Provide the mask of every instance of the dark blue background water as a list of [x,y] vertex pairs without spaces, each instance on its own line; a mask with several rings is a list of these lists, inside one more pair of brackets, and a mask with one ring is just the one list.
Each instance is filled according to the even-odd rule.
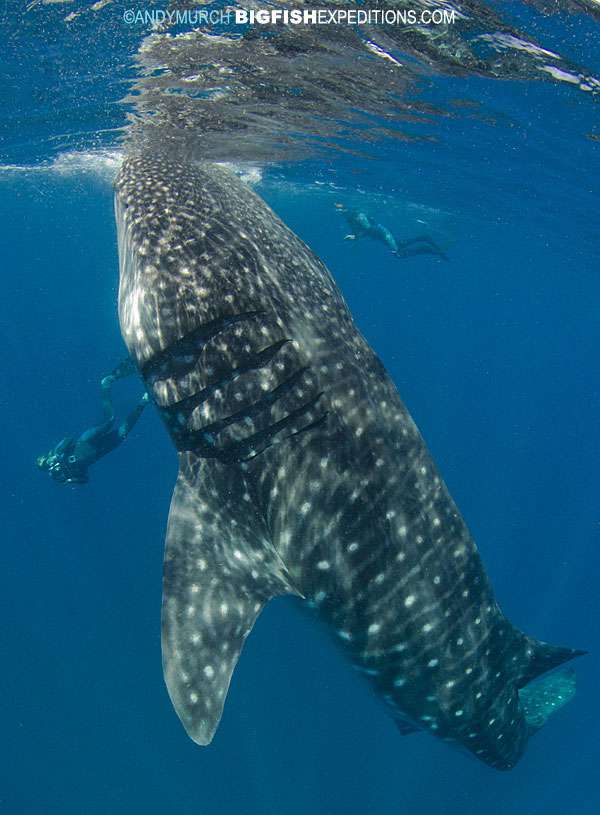
[[[469,117],[436,126],[441,143],[394,147],[393,162],[355,176],[351,159],[335,177],[346,181],[345,192],[311,182],[328,179],[329,165],[294,170],[258,187],[277,211],[330,265],[362,330],[381,356],[419,426],[478,543],[502,606],[513,622],[535,636],[592,651],[578,663],[578,696],[532,740],[525,758],[511,774],[499,774],[423,734],[403,738],[327,639],[288,600],[276,600],[263,612],[236,669],[220,729],[211,748],[200,749],[186,737],[170,705],[162,680],[159,635],[162,546],[177,460],[156,415],[149,409],[125,445],[94,468],[89,486],[59,489],[34,467],[35,457],[67,433],[77,432],[98,419],[98,378],[124,355],[116,317],[117,260],[110,184],[92,174],[3,172],[0,178],[3,284],[0,325],[2,344],[3,520],[0,808],[13,815],[124,815],[132,812],[216,815],[330,815],[401,812],[425,815],[575,814],[598,813],[598,672],[600,600],[599,415],[600,280],[597,247],[597,144],[583,137],[592,124],[591,111],[562,88],[516,84],[494,85],[475,80],[468,86],[498,119],[496,128]],[[332,204],[340,198],[362,206],[405,237],[428,229],[448,247],[449,263],[425,257],[399,262],[378,243],[342,241],[345,230]],[[117,402],[123,412],[139,397],[140,385],[120,383]],[[467,95],[460,82],[447,92]]]

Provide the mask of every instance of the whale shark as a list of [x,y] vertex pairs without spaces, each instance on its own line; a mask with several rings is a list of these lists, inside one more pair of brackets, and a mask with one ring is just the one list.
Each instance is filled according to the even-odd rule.
[[114,183],[120,271],[119,316],[124,341],[177,450],[179,469],[169,512],[163,577],[162,648],[164,674],[169,696],[189,736],[201,746],[210,743],[220,720],[231,677],[244,643],[262,609],[275,596],[291,594],[325,624],[354,667],[362,673],[403,734],[424,731],[466,749],[493,768],[511,769],[522,755],[529,737],[575,692],[572,669],[542,675],[583,652],[542,642],[514,627],[501,611],[473,540],[391,378],[357,328],[329,270],[250,187],[224,166],[191,163],[180,157],[130,153]]

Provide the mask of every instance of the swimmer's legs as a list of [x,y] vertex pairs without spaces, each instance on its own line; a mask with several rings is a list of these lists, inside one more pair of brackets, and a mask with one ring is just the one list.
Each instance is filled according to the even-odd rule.
[[101,384],[102,412],[103,412],[104,422],[103,427],[109,426],[113,423],[115,418],[113,402],[112,401],[111,387],[114,380],[111,374],[102,379]]
[[149,402],[149,395],[146,391],[140,401],[126,418],[119,426],[117,432],[121,441],[124,440],[135,425],[140,417],[145,407]]
[[128,357],[123,360],[106,376],[102,379],[101,384],[104,389],[105,386],[109,388],[112,383],[119,379],[125,378],[136,373],[136,369],[134,364],[130,357]]
[[113,383],[119,379],[125,378],[137,372],[134,364],[129,356],[122,361],[106,376],[101,381],[102,405],[104,419],[106,424],[112,424],[114,421],[114,409],[112,400],[111,387]]
[[397,241],[397,248],[396,253],[400,259],[422,254],[433,254],[448,260],[447,255],[435,241],[426,235],[402,241]]
[[130,357],[126,357],[110,372],[109,376],[113,377],[113,381],[119,379],[125,378],[136,373],[136,368],[134,362]]

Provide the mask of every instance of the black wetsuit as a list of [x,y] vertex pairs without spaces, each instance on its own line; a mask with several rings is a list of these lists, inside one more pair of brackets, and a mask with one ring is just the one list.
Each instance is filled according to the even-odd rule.
[[354,209],[340,209],[352,230],[352,234],[347,236],[349,238],[370,237],[386,244],[390,250],[400,258],[404,258],[421,254],[433,254],[447,259],[446,255],[436,243],[427,235],[417,237],[405,240],[401,240],[394,236],[388,228],[373,219],[364,212]]
[[50,453],[41,459],[40,467],[47,469],[52,477],[60,483],[77,483],[82,484],[88,481],[88,470],[91,465],[120,445],[136,423],[148,401],[147,393],[123,422],[116,427],[111,392],[113,382],[132,373],[134,369],[130,361],[126,360],[109,375],[103,379],[101,385],[104,422],[85,431],[78,438],[69,437],[63,438]]

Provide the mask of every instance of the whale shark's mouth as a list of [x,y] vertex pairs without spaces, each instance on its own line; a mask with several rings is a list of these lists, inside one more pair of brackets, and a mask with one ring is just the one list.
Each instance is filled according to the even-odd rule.
[[[210,379],[206,385],[193,393],[158,407],[178,452],[193,452],[200,457],[215,458],[226,464],[238,464],[256,457],[274,443],[317,428],[325,422],[328,412],[319,406],[324,392],[319,390],[309,365],[277,364],[280,374],[278,383],[265,389],[264,384],[258,399],[248,398],[256,373],[269,368],[291,342],[290,338],[284,337],[257,350],[250,348],[246,354],[234,363],[226,356],[211,371]],[[252,311],[238,314],[225,315],[197,327],[149,359],[143,366],[141,372],[148,389],[155,394],[169,379],[179,393],[183,379],[197,369],[202,351],[232,326],[262,317],[264,312]],[[196,417],[202,415],[202,408],[235,382],[238,386],[236,397],[244,401],[243,406],[235,410],[228,410],[216,420],[198,424]],[[277,416],[272,409],[280,408]]]

